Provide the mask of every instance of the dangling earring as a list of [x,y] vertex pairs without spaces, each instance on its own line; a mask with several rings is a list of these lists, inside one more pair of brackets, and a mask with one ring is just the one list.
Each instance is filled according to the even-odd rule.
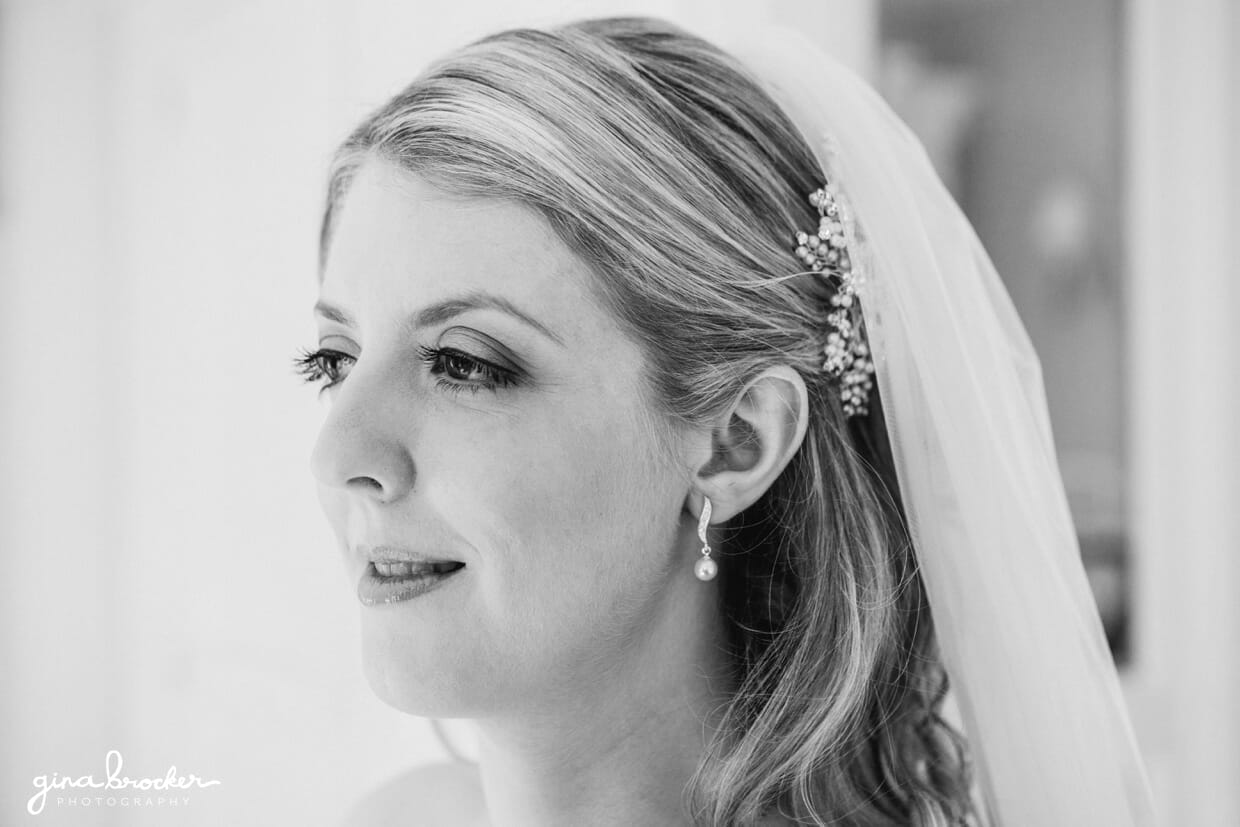
[[701,551],[703,556],[695,563],[694,570],[696,576],[703,581],[708,581],[714,578],[717,572],[717,564],[710,557],[711,550],[706,537],[706,530],[710,519],[712,508],[709,498],[704,498],[704,504],[698,528],[698,534],[703,544]]

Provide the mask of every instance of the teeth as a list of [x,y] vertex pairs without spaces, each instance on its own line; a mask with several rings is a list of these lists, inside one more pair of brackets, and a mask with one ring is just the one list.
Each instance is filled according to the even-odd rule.
[[422,575],[432,573],[444,573],[450,571],[459,566],[455,563],[429,563],[401,561],[392,562],[374,561],[375,570],[382,576],[399,576],[404,577],[416,575]]

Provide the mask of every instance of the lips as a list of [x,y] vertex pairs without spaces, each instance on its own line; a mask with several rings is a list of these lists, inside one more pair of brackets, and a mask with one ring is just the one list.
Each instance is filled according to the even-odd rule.
[[[363,604],[369,606],[403,603],[430,593],[435,593],[446,584],[460,582],[459,574],[465,567],[464,563],[425,564],[419,572],[417,564],[372,562],[367,565],[359,580],[357,590],[358,597]],[[381,567],[392,573],[388,575]]]

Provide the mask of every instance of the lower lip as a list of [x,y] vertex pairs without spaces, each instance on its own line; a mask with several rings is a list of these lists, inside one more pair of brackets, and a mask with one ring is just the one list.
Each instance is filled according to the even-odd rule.
[[366,568],[359,581],[357,593],[360,600],[364,605],[371,606],[394,603],[410,600],[437,589],[465,569],[463,566],[453,571],[440,574],[434,573],[415,576],[386,576],[378,573],[373,563],[368,563]]

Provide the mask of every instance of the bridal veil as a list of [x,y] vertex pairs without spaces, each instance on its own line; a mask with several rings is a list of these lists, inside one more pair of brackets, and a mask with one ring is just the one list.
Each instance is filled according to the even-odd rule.
[[[771,26],[730,46],[758,82],[778,101],[813,147],[825,173],[850,202],[861,239],[866,276],[858,291],[902,497],[951,685],[962,716],[991,822],[1009,827],[1152,825],[1153,817],[1145,775],[1096,608],[1086,579],[1054,449],[1038,359],[997,272],[963,214],[938,177],[920,143],[873,89],[799,31]],[[807,193],[822,182],[806,181]]]

